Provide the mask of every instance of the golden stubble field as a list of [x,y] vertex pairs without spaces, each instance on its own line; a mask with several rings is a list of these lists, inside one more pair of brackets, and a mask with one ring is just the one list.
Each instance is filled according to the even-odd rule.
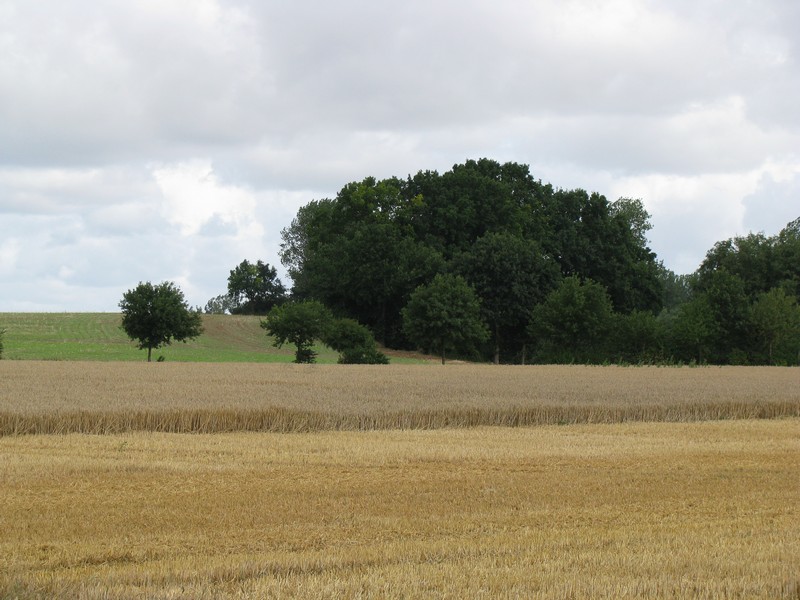
[[[382,370],[329,367],[225,370],[215,365],[124,365],[117,370],[72,363],[0,364],[3,385],[0,414],[30,428],[59,422],[121,430],[117,433],[3,434],[0,444],[0,598],[336,598],[341,597],[538,598],[800,598],[800,428],[797,369],[657,369],[438,367],[428,366]],[[160,427],[223,431],[222,422],[257,424],[252,414],[264,414],[279,406],[286,433],[259,431],[220,433],[166,433]],[[566,424],[517,427],[480,425],[486,415],[513,423],[513,415],[544,415]]]
[[800,420],[648,423],[411,431],[203,434],[140,433],[102,436],[81,435],[7,437],[0,439],[0,531],[0,597],[113,598],[433,597],[534,598],[796,598],[800,592]]

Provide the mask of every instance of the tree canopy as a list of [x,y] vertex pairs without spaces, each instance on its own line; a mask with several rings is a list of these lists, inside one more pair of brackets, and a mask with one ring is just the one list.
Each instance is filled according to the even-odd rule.
[[[615,309],[626,313],[636,309],[656,311],[661,308],[663,286],[658,264],[645,242],[650,219],[639,200],[623,199],[611,204],[604,196],[579,190],[557,190],[534,179],[526,165],[482,159],[457,165],[445,173],[424,170],[403,180],[395,177],[378,181],[372,177],[346,184],[333,199],[314,200],[299,210],[295,219],[282,233],[281,259],[293,282],[292,294],[297,299],[317,299],[335,312],[365,324],[388,346],[411,347],[400,313],[417,287],[444,273],[461,274],[475,287],[483,304],[483,314],[492,332],[494,357],[499,357],[500,349],[511,358],[520,354],[527,313],[555,286],[560,277],[576,276],[593,279],[608,289]],[[492,270],[501,269],[511,279],[507,282]]]
[[119,305],[122,311],[122,327],[130,339],[137,341],[139,349],[147,349],[147,362],[151,361],[152,350],[169,344],[173,341],[186,341],[202,334],[202,320],[199,311],[191,310],[186,302],[182,291],[173,282],[164,282],[157,285],[146,282],[124,293]]
[[463,353],[472,352],[488,338],[488,332],[480,316],[480,305],[474,291],[462,277],[454,275],[440,275],[436,276],[430,284],[418,287],[412,294],[408,304],[403,310],[404,327],[407,335],[420,348],[439,353],[443,365],[448,351]]
[[[277,270],[269,264],[259,260],[254,264],[244,260],[229,273],[228,284],[228,296],[231,300],[228,308],[232,314],[247,314],[266,315],[275,306],[285,301],[286,297],[286,290],[277,275]],[[213,308],[211,300],[208,307]]]
[[325,335],[333,317],[329,310],[321,303],[317,301],[307,301],[289,303],[273,307],[266,319],[262,321],[261,325],[274,339],[274,345],[280,348],[287,342],[294,344],[296,348],[295,363],[315,363],[316,353],[312,347],[316,340],[321,340]]
[[[787,306],[800,299],[800,219],[789,224],[778,235],[750,234],[715,243],[695,273],[677,274],[666,268],[647,245],[651,221],[641,199],[623,197],[612,202],[599,192],[557,188],[534,178],[527,165],[482,159],[457,164],[444,173],[427,170],[402,178],[369,178],[345,184],[334,197],[314,200],[301,208],[290,225],[282,231],[281,259],[292,281],[292,297],[295,301],[318,300],[338,318],[348,318],[367,328],[388,347],[442,349],[408,321],[437,320],[436,305],[423,307],[415,295],[429,294],[441,277],[460,277],[477,300],[478,320],[489,339],[474,345],[482,358],[496,362],[524,362],[529,355],[539,361],[689,361],[721,363],[791,363],[792,335],[777,335],[774,324],[794,313]],[[446,352],[460,344],[450,339]]]

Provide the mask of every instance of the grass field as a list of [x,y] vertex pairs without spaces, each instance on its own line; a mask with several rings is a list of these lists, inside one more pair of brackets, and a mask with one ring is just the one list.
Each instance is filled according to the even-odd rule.
[[[11,360],[69,360],[136,361],[146,360],[146,352],[138,349],[121,328],[121,315],[114,313],[0,313],[0,328],[6,328],[4,358]],[[294,358],[294,347],[290,345],[279,349],[272,346],[271,340],[260,326],[261,316],[203,315],[204,334],[186,343],[179,342],[153,352],[153,360],[162,354],[167,361],[194,362],[291,362]],[[319,362],[336,363],[338,354],[323,346],[318,346]]]
[[210,435],[146,433],[100,436],[21,436],[0,438],[0,598],[436,598],[800,598],[800,419],[456,429],[431,431],[326,432],[310,434],[243,433]]

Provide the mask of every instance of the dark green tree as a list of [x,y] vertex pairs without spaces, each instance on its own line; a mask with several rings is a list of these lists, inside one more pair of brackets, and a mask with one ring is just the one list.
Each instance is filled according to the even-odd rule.
[[598,283],[589,280],[582,282],[576,275],[564,279],[557,288],[550,293],[543,302],[533,309],[530,323],[527,332],[536,349],[536,354],[538,362],[566,363],[599,362],[605,357],[608,344],[608,336],[611,330],[613,311],[611,301],[605,288]]
[[169,344],[173,341],[185,342],[202,334],[202,319],[199,310],[191,310],[186,302],[182,291],[173,282],[166,282],[156,285],[146,282],[125,293],[119,305],[122,311],[122,327],[130,339],[137,341],[140,349],[147,349],[147,362],[151,361],[152,350]]
[[543,250],[558,262],[564,277],[576,275],[583,279],[590,279],[606,287],[616,311],[629,312],[635,309],[657,312],[661,308],[662,288],[655,255],[646,245],[645,233],[649,228],[649,216],[639,200],[622,199],[612,204],[602,194],[576,190],[556,190],[544,202],[543,210],[547,225],[542,241]]
[[411,208],[417,201],[413,198],[406,202],[401,196],[396,180],[376,181],[371,177],[361,182],[346,185],[333,201],[328,200],[313,202],[301,209],[290,227],[282,231],[281,258],[294,282],[293,296],[299,299],[315,299],[322,302],[337,314],[346,315],[369,327],[385,345],[403,346],[401,311],[416,286],[427,282],[444,268],[444,261],[437,252],[414,239],[407,222]]
[[706,295],[700,294],[676,309],[661,316],[660,319],[664,325],[667,339],[667,353],[674,359],[680,361],[694,361],[699,364],[707,363],[712,354],[716,343],[719,338],[718,326],[714,311]]
[[489,326],[493,351],[493,360],[496,365],[500,362],[501,345],[509,351],[519,354],[525,341],[518,334],[523,331],[529,319],[532,305],[540,303],[559,281],[559,271],[556,263],[544,255],[537,243],[508,233],[490,233],[478,239],[469,251],[461,254],[454,260],[455,270],[473,287],[481,302],[482,317]]
[[440,275],[436,276],[430,284],[418,287],[412,294],[408,304],[402,311],[405,332],[408,337],[417,347],[427,351],[436,351],[440,356],[443,365],[448,351],[463,353],[472,352],[488,339],[488,331],[480,316],[480,304],[475,292],[462,277],[450,274]]
[[776,263],[776,269],[778,280],[777,284],[784,289],[800,303],[800,217],[789,224],[779,233],[775,242],[774,254]]
[[317,301],[306,301],[287,303],[273,307],[261,325],[273,339],[274,345],[279,348],[288,341],[296,346],[295,363],[315,363],[317,353],[312,348],[315,340],[321,340],[325,338],[333,318],[329,310],[321,303]]
[[716,335],[709,349],[708,360],[716,364],[735,363],[744,361],[752,349],[752,337],[749,332],[750,320],[750,301],[747,294],[746,285],[741,277],[731,273],[724,268],[711,272],[702,278],[696,288],[698,294],[705,297],[714,319],[714,330]]
[[228,280],[228,296],[233,300],[234,305],[229,311],[234,314],[247,314],[266,315],[273,307],[285,301],[286,297],[286,290],[277,275],[277,270],[269,264],[259,260],[254,264],[245,259],[231,271]]
[[774,288],[768,292],[761,293],[752,306],[750,317],[755,337],[761,346],[760,350],[766,354],[765,361],[769,364],[796,364],[800,356],[800,307],[794,297],[787,294],[783,288]]
[[745,295],[752,301],[759,294],[776,286],[780,278],[777,272],[777,265],[774,259],[774,239],[766,237],[763,233],[739,236],[716,243],[707,253],[697,272],[696,281],[696,288],[702,292],[713,286],[712,281],[721,271],[736,277],[741,281]]
[[325,334],[323,341],[327,346],[340,353],[339,364],[388,364],[388,357],[378,350],[375,340],[369,329],[354,320],[346,318],[332,320]]
[[635,310],[628,314],[615,313],[612,326],[614,345],[614,356],[623,362],[634,363],[638,362],[653,363],[662,359],[664,336],[664,330],[662,322],[651,312]]

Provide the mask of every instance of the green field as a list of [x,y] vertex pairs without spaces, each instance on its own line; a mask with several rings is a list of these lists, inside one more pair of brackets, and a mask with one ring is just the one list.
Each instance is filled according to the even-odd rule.
[[[6,329],[3,358],[10,360],[72,360],[133,361],[146,360],[146,352],[138,349],[121,328],[121,315],[117,313],[0,313],[0,329]],[[272,341],[260,326],[261,316],[203,315],[204,333],[196,339],[185,343],[176,343],[153,352],[153,359],[163,356],[167,361],[198,362],[291,362],[294,358],[294,347],[289,345],[279,349],[272,346]],[[336,363],[338,354],[323,346],[315,348],[319,352],[318,361],[322,363]]]

